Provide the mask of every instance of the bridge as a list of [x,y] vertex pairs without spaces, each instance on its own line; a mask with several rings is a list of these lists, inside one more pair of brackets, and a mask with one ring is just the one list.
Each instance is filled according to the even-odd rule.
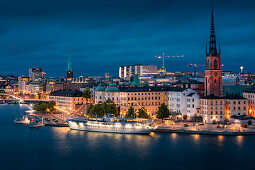
[[0,96],[8,96],[11,98],[5,99],[0,99],[0,101],[6,102],[7,103],[14,102],[23,103],[21,102],[32,103],[36,103],[43,102],[47,103],[49,102],[48,100],[38,99],[24,99],[11,94],[5,93],[0,93]]

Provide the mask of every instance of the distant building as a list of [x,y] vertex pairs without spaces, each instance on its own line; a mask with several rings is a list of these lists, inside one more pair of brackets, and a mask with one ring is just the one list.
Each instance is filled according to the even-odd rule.
[[51,92],[49,96],[49,101],[54,101],[56,104],[56,106],[63,110],[68,112],[73,113],[77,110],[77,106],[80,107],[83,105],[83,93],[81,91],[75,90],[56,90],[58,91]]
[[29,68],[29,77],[31,78],[32,82],[33,80],[46,79],[46,74],[47,73],[43,72],[42,68]]
[[132,77],[136,74],[138,74],[139,77],[142,76],[152,73],[157,73],[157,66],[155,65],[143,65],[139,64],[141,65],[131,65],[123,66],[119,67],[119,77],[122,78],[127,78]]
[[23,93],[27,93],[27,91],[26,86],[29,81],[30,81],[30,77],[27,77],[22,76],[18,77],[18,84],[19,92]]

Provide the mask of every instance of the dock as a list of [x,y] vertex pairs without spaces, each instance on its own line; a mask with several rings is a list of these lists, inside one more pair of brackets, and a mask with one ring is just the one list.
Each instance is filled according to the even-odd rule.
[[187,134],[191,134],[208,135],[215,135],[232,136],[249,135],[255,135],[255,131],[251,130],[238,131],[214,131],[202,130],[200,131],[180,129],[170,129],[164,128],[161,128],[153,130],[153,132],[162,133],[174,133]]

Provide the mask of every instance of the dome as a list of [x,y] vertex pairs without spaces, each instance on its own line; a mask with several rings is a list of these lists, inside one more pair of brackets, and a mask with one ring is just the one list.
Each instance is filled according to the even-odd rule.
[[105,91],[106,88],[104,84],[102,83],[101,82],[95,90],[96,91]]
[[119,92],[119,88],[118,87],[117,88],[115,84],[112,83],[110,84],[109,85],[105,90],[105,92]]

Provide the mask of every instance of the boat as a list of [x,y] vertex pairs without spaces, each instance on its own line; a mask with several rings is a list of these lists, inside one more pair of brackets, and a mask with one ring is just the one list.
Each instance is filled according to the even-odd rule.
[[31,128],[38,128],[46,126],[45,125],[43,121],[43,117],[42,116],[42,121],[37,121],[31,120],[29,126]]
[[29,127],[32,128],[37,128],[44,127],[46,125],[44,123],[40,122],[34,123],[36,122],[29,124]]
[[14,121],[15,124],[29,124],[30,122],[29,118],[27,117],[29,116],[24,116],[21,118],[16,118]]
[[66,121],[68,124],[71,130],[79,130],[84,131],[99,132],[114,133],[135,134],[149,134],[152,130],[157,128],[157,126],[153,126],[152,122],[144,123],[138,122],[133,119],[131,119],[113,118],[113,115],[107,115],[107,117],[101,118],[95,118],[81,119],[73,118],[69,119]]

